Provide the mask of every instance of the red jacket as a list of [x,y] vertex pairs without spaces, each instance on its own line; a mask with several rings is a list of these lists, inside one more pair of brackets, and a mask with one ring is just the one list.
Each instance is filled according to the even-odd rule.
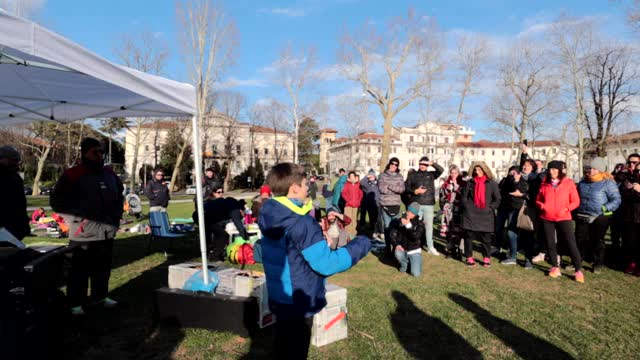
[[360,187],[360,183],[358,182],[354,183],[348,182],[344,186],[341,195],[343,199],[344,199],[346,203],[345,207],[359,208],[363,197],[363,193]]
[[580,206],[580,199],[575,184],[569,178],[563,178],[556,188],[551,184],[543,180],[541,187],[536,200],[536,204],[540,211],[540,218],[544,220],[552,221],[556,222],[561,221],[572,220],[571,212]]

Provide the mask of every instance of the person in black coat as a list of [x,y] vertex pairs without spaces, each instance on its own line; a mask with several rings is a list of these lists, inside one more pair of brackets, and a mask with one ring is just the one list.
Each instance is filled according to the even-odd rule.
[[500,182],[499,186],[501,197],[501,203],[498,209],[496,228],[497,245],[502,244],[505,221],[507,224],[507,236],[509,240],[509,245],[510,251],[506,259],[500,263],[507,265],[515,265],[517,255],[519,231],[517,227],[517,222],[518,214],[525,202],[529,186],[527,182],[522,176],[519,166],[512,166],[509,170],[508,175]]
[[150,181],[147,184],[144,191],[145,196],[149,199],[150,203],[150,212],[159,211],[166,212],[170,198],[170,193],[165,181],[164,180],[164,169],[159,167],[153,170],[154,178]]
[[389,231],[390,241],[394,249],[394,254],[400,265],[399,271],[404,273],[410,265],[410,274],[416,277],[420,276],[422,268],[422,264],[421,245],[424,238],[425,230],[424,224],[419,220],[419,210],[420,206],[416,201],[407,207],[407,212],[400,219],[392,220]]
[[4,227],[8,231],[16,238],[20,240],[30,234],[29,219],[26,209],[26,199],[23,180],[18,173],[18,167],[21,159],[18,151],[14,148],[10,146],[2,146],[0,149],[0,199],[2,199],[2,206],[0,206],[0,227]]
[[486,268],[490,266],[491,239],[495,229],[495,211],[499,206],[501,199],[498,184],[494,181],[494,177],[487,165],[483,162],[473,162],[470,168],[469,173],[473,174],[472,178],[468,181],[463,191],[462,198],[462,202],[463,208],[462,212],[461,227],[466,232],[464,251],[467,265],[474,266],[472,240],[478,240],[482,242],[483,263]]

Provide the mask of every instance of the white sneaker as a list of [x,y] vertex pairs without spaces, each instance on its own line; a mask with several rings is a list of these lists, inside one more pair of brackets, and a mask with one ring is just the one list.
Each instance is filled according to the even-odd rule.
[[101,305],[106,308],[112,308],[118,305],[118,302],[114,300],[107,297],[101,301],[100,302]]
[[428,249],[428,253],[435,256],[439,256],[441,254],[434,248],[433,248],[429,250]]
[[545,257],[545,253],[539,253],[539,254],[534,257],[533,257],[531,261],[534,263],[538,263],[544,261]]
[[82,307],[83,306],[75,306],[77,307],[72,307],[70,311],[73,316],[78,316],[85,315],[85,313]]

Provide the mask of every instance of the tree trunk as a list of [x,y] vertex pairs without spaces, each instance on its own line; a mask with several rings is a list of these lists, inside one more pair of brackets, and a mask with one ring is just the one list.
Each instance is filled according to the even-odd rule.
[[135,189],[136,172],[139,152],[140,143],[141,129],[141,122],[137,120],[137,124],[135,128],[135,140],[133,150],[133,156],[131,172],[131,177],[129,183],[130,189]]
[[[176,162],[172,173],[169,190],[172,194],[173,193],[176,182],[180,167],[182,161],[184,156],[185,151],[188,145],[186,139],[185,142],[181,148],[176,158]],[[200,179],[196,181],[201,181],[201,179]]]
[[33,183],[32,191],[32,195],[35,196],[40,194],[39,186],[39,182],[42,175],[43,169],[49,154],[51,147],[52,146],[47,146],[44,151],[38,158],[37,168]]
[[223,184],[223,188],[224,192],[226,192],[230,190],[232,186],[231,168],[234,161],[230,158],[228,158],[228,165],[226,171],[225,178]]
[[[391,135],[393,127],[392,121],[393,121],[392,111],[390,107],[383,114],[384,119],[383,132],[383,140],[381,157],[380,162],[380,173],[384,172],[387,163],[391,153]],[[404,163],[400,165],[405,165]]]
[[112,135],[110,131],[109,134],[109,138],[108,136],[109,141],[109,145],[108,154],[109,164],[113,163],[112,162]]

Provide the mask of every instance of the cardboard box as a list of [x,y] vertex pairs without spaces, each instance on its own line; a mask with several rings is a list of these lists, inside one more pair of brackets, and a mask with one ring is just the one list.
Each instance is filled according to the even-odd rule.
[[[174,289],[182,289],[185,283],[193,274],[202,269],[202,262],[188,262],[169,266],[168,277],[168,287]],[[217,272],[225,267],[217,267],[210,265],[208,265],[209,270]]]

